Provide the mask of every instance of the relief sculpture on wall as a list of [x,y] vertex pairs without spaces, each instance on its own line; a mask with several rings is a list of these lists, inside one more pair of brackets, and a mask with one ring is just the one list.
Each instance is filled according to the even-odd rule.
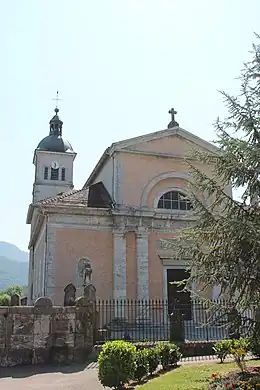
[[86,286],[90,284],[91,284],[92,270],[91,264],[90,260],[85,258],[81,258],[78,263],[77,266],[77,271],[76,278],[77,286]]

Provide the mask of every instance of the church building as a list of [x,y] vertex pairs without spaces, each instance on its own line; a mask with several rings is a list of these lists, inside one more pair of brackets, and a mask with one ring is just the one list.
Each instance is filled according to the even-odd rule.
[[[49,135],[40,142],[34,152],[35,180],[33,186],[33,198],[28,210],[27,223],[31,225],[29,248],[30,252],[28,305],[32,303],[40,296],[49,296],[55,305],[62,305],[64,300],[64,288],[70,283],[75,284],[77,296],[81,295],[85,277],[91,278],[91,283],[95,286],[97,299],[170,299],[174,296],[176,287],[169,282],[181,280],[185,277],[185,264],[183,260],[174,258],[172,252],[163,248],[162,241],[176,236],[178,229],[195,220],[186,184],[192,181],[185,159],[191,149],[199,149],[216,151],[216,147],[193,134],[181,128],[175,119],[175,110],[170,110],[171,121],[166,129],[113,143],[104,152],[81,189],[77,190],[73,189],[73,166],[76,155],[70,143],[63,139],[63,125],[57,107],[54,116],[50,122]],[[218,286],[204,292],[210,298],[215,298],[218,293]],[[91,270],[86,275],[85,269]]]

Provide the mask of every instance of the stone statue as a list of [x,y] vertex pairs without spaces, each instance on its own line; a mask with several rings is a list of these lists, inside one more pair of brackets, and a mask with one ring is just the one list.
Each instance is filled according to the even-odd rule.
[[96,289],[92,284],[88,284],[84,289],[84,297],[89,301],[95,302],[96,298]]
[[89,284],[91,284],[92,269],[90,260],[89,260],[85,258],[81,258],[78,264],[78,273],[77,271],[78,277],[78,284],[81,285],[85,286]]

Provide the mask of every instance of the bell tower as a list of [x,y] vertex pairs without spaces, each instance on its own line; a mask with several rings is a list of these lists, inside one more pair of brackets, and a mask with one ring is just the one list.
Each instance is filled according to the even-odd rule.
[[[73,166],[76,155],[70,143],[62,138],[63,123],[59,116],[59,109],[56,105],[55,111],[54,109],[55,114],[49,123],[49,135],[41,140],[34,152],[33,164],[35,165],[35,178],[33,186],[33,203],[73,189]],[[58,97],[58,91],[57,94],[57,101]]]

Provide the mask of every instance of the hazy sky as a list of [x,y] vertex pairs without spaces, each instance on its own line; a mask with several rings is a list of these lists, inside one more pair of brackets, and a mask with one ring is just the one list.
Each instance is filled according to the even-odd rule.
[[0,95],[1,129],[1,210],[0,240],[10,241],[23,249],[27,249],[29,233],[26,218],[28,206],[31,201],[34,176],[33,153],[38,143],[49,131],[48,123],[56,103],[52,101],[58,88],[63,101],[60,105],[60,114],[64,122],[63,133],[78,154],[75,163],[75,188],[81,188],[105,148],[115,141],[167,128],[169,120],[168,109],[174,107],[178,112],[177,119],[181,127],[207,140],[215,139],[212,123],[218,115],[223,116],[225,112],[218,89],[236,93],[239,85],[235,79],[239,74],[243,62],[251,57],[248,53],[255,38],[253,32],[259,32],[260,0],[62,0],[0,0],[1,59],[0,63],[1,85]]

